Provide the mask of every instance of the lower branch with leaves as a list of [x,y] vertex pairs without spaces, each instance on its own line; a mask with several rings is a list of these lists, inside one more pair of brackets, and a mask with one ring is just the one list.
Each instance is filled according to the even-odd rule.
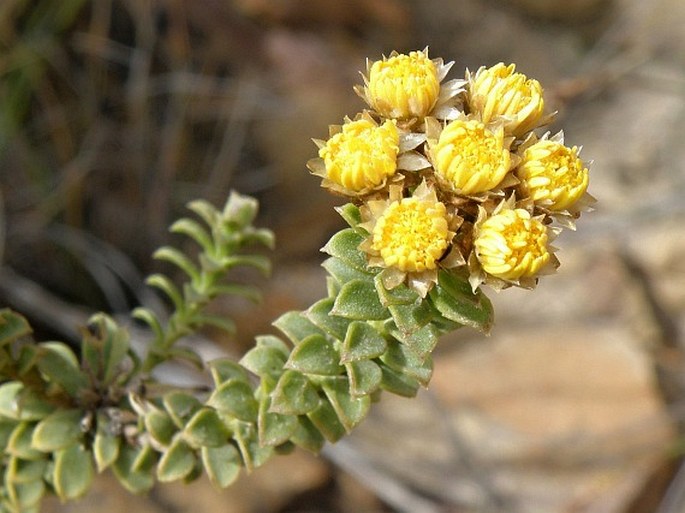
[[[128,491],[141,494],[157,482],[190,481],[205,473],[219,488],[229,486],[244,468],[252,470],[277,454],[287,454],[297,446],[314,452],[346,435],[362,421],[383,391],[410,397],[430,383],[433,353],[440,336],[466,325],[488,334],[493,322],[492,306],[481,288],[484,283],[498,290],[511,286],[534,287],[539,276],[559,265],[549,243],[563,227],[569,227],[592,200],[586,192],[587,172],[575,148],[565,147],[562,135],[537,137],[535,130],[547,122],[538,83],[502,64],[442,84],[451,65],[429,57],[426,51],[392,55],[370,64],[358,91],[371,108],[331,129],[329,141],[316,141],[320,157],[308,163],[313,174],[322,178],[322,185],[349,200],[337,210],[347,224],[324,245],[327,295],[304,311],[287,312],[272,323],[279,333],[260,336],[239,362],[224,358],[205,363],[183,340],[207,325],[233,332],[233,323],[207,308],[219,296],[259,297],[255,288],[229,281],[231,270],[246,266],[269,272],[269,260],[251,249],[274,246],[271,231],[254,227],[258,202],[233,192],[221,211],[201,200],[188,205],[195,217],[178,220],[170,229],[193,240],[200,250],[193,258],[173,247],[162,247],[154,256],[179,268],[187,278],[181,286],[159,273],[147,279],[169,299],[173,312],[164,320],[147,308],[137,308],[132,315],[148,326],[152,337],[144,355],[132,350],[130,334],[107,314],[96,314],[84,329],[78,350],[58,341],[34,342],[27,319],[10,310],[0,310],[0,443],[2,447],[0,512],[38,512],[44,493],[55,493],[64,501],[86,494],[96,474],[109,468]],[[159,383],[154,372],[161,363],[186,359],[212,377],[207,391]]]

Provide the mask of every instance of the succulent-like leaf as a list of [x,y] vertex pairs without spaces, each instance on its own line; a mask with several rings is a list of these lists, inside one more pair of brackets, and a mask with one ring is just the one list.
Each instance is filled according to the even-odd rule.
[[493,320],[492,306],[488,298],[481,292],[473,293],[467,280],[460,278],[445,270],[439,272],[438,279],[438,285],[430,291],[429,298],[437,310],[449,320],[475,328],[485,333],[489,333]]
[[152,408],[145,414],[144,421],[146,430],[155,441],[162,445],[166,446],[170,444],[174,435],[178,429],[170,414],[165,411],[156,408]]
[[354,361],[345,364],[350,384],[350,393],[354,396],[370,395],[379,389],[382,379],[382,372],[379,366],[375,362],[368,360]]
[[0,312],[0,347],[4,347],[6,345],[11,343],[20,338],[31,334],[32,330],[27,320],[19,314],[9,309],[2,309]]
[[94,475],[94,470],[93,463],[90,452],[85,449],[81,444],[75,444],[67,448],[62,449],[54,453],[54,466],[52,482],[56,493],[63,500],[79,498],[87,492],[91,485]]
[[324,333],[318,328],[300,312],[294,311],[290,311],[280,316],[273,324],[277,328],[291,340],[295,345],[303,339],[312,334],[317,333]]
[[233,444],[227,444],[219,447],[203,447],[201,451],[202,462],[210,480],[214,485],[220,488],[225,488],[234,482],[237,478],[242,467],[242,462],[239,452]]
[[267,396],[259,405],[258,429],[259,443],[264,446],[278,446],[288,441],[295,430],[297,426],[297,417],[292,415],[284,415],[269,411],[270,404],[270,400]]
[[322,387],[327,397],[346,431],[349,432],[364,419],[368,412],[370,405],[370,399],[368,395],[360,396],[352,396],[350,392],[350,384],[347,378],[339,377],[337,378],[328,378],[324,380]]
[[354,229],[350,228],[339,231],[335,234],[322,249],[322,251],[333,257],[338,258],[353,268],[367,274],[367,263],[366,258],[363,252],[359,251],[358,247],[364,241],[364,237]]
[[208,447],[220,447],[226,444],[230,433],[225,425],[218,416],[215,410],[208,408],[203,408],[196,413],[190,420],[183,431],[183,438],[190,446],[195,448]]
[[274,347],[259,344],[259,341],[256,346],[245,354],[239,363],[250,371],[264,380],[269,378],[273,381],[277,380],[283,372],[283,367],[287,359],[287,353],[285,356],[282,351]]
[[167,394],[163,397],[163,404],[176,425],[181,429],[184,427],[188,419],[197,411],[202,407],[201,402],[195,397],[188,393],[180,391],[174,391]]
[[66,409],[53,412],[37,424],[33,431],[31,443],[32,447],[42,452],[52,452],[72,446],[83,434],[81,427],[81,421],[84,415],[83,411],[75,409]]
[[187,443],[181,438],[177,438],[168,450],[162,456],[157,467],[157,477],[159,481],[164,482],[176,481],[185,477],[192,472],[196,462],[194,452]]
[[263,446],[259,444],[256,428],[253,424],[238,421],[234,427],[234,437],[237,444],[245,466],[248,471],[258,467],[265,463],[273,453],[274,449],[269,446]]
[[80,391],[87,389],[89,382],[88,378],[81,370],[77,359],[70,347],[63,343],[59,342],[46,342],[39,345],[39,358],[37,362],[37,366],[50,382],[57,384],[67,393],[74,398],[78,396]]
[[39,504],[46,490],[45,484],[41,479],[33,481],[19,484],[7,483],[6,487],[8,495],[12,505],[11,511],[18,511],[22,513],[34,512],[39,510]]
[[257,420],[258,410],[258,403],[254,396],[254,392],[250,385],[246,382],[233,379],[221,384],[211,395],[207,402],[207,404],[223,413],[226,413],[238,419],[248,422],[253,422]]
[[231,380],[237,380],[247,382],[250,380],[245,368],[231,359],[225,358],[221,358],[219,359],[213,360],[208,364],[214,382],[217,387],[224,383]]
[[368,280],[353,280],[343,285],[335,300],[331,314],[354,320],[381,320],[386,318],[390,315],[387,309],[381,304],[374,285],[372,281]]
[[100,411],[97,415],[97,426],[92,449],[94,458],[98,472],[101,472],[114,463],[118,457],[121,444],[121,438],[115,435],[112,431],[111,421],[104,411]]
[[321,433],[311,421],[308,417],[305,416],[293,417],[297,419],[297,424],[290,438],[291,441],[298,446],[313,453],[318,453],[324,445],[326,440]]
[[7,482],[18,484],[24,484],[39,480],[41,480],[48,464],[47,459],[33,460],[26,460],[16,457],[10,457],[7,466],[5,478]]
[[137,494],[150,490],[154,484],[154,473],[148,470],[142,471],[137,471],[133,470],[133,465],[142,449],[133,447],[128,444],[122,445],[117,459],[112,467],[114,474],[118,480],[129,492]]
[[341,422],[334,408],[328,400],[321,400],[317,408],[307,414],[308,418],[325,439],[332,443],[336,442],[346,434],[346,430],[344,426]]
[[40,420],[50,413],[55,410],[55,406],[48,403],[39,398],[34,391],[26,388],[22,383],[15,381],[11,381],[0,385],[0,416],[10,419],[17,420]]
[[431,357],[421,358],[413,351],[406,346],[396,342],[388,344],[388,349],[381,358],[384,364],[397,371],[413,378],[417,380],[421,385],[426,386],[430,380],[433,369]]
[[271,398],[271,402],[270,411],[286,415],[302,415],[316,408],[320,401],[317,391],[312,385],[307,377],[301,373],[293,370],[286,370],[280,378]]
[[338,213],[350,226],[350,227],[355,228],[361,221],[361,215],[360,211],[358,207],[352,203],[348,203],[341,206],[334,208]]
[[301,341],[293,350],[285,366],[286,368],[296,370],[306,374],[333,376],[340,374],[342,370],[340,363],[340,356],[332,342],[320,335],[314,334]]
[[130,338],[127,332],[122,328],[109,316],[102,314],[96,314],[89,321],[90,330],[85,331],[81,347],[81,352],[84,365],[91,373],[106,385],[112,383],[120,372],[120,366],[130,351]]
[[6,452],[11,455],[27,460],[38,460],[43,458],[44,454],[32,447],[31,443],[33,431],[35,427],[35,423],[23,421],[17,424],[13,430],[8,440],[6,448]]
[[330,297],[316,302],[307,310],[302,314],[311,322],[328,335],[338,340],[343,340],[351,320],[334,315],[332,311],[336,301],[334,297]]
[[350,324],[344,339],[343,346],[341,352],[341,363],[368,360],[382,355],[387,350],[387,343],[384,337],[373,327],[368,323],[360,321],[355,321]]
[[393,369],[384,364],[380,365],[382,373],[381,388],[394,394],[406,397],[414,397],[417,393],[420,387],[420,385],[416,379]]
[[366,272],[358,270],[357,268],[351,266],[344,261],[336,257],[330,257],[323,262],[322,265],[326,270],[337,282],[340,285],[354,279],[366,279],[368,275]]

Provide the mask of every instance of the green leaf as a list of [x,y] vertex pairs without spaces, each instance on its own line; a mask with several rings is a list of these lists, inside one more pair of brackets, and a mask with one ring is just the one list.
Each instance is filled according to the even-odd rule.
[[133,465],[142,449],[133,447],[126,444],[121,446],[118,457],[112,468],[116,477],[125,489],[134,494],[139,494],[151,489],[154,484],[154,477],[151,471],[133,471]]
[[48,416],[37,424],[33,432],[32,439],[32,447],[42,452],[52,452],[72,446],[82,436],[81,421],[84,415],[84,411],[72,409],[58,410]]
[[344,285],[336,298],[331,314],[355,320],[381,320],[387,318],[389,314],[388,310],[381,305],[379,298],[374,285],[372,281],[362,280],[352,280]]
[[405,397],[415,397],[420,387],[418,381],[414,378],[392,369],[386,365],[381,364],[382,377],[381,388],[391,393]]
[[42,459],[45,455],[32,447],[31,442],[33,431],[35,427],[34,423],[24,421],[16,425],[11,434],[7,443],[6,450],[7,453],[26,460],[35,460]]
[[339,215],[353,228],[361,223],[361,215],[360,211],[358,207],[352,203],[348,203],[341,206],[335,208]]
[[37,397],[36,393],[29,389],[25,388],[21,382],[11,381],[0,385],[0,416],[15,420],[40,420],[53,411],[55,407]]
[[89,321],[90,330],[85,332],[81,347],[82,358],[93,375],[98,377],[105,384],[111,384],[120,372],[120,368],[130,349],[130,339],[126,330],[122,328],[109,316],[102,314],[95,314]]
[[5,449],[7,445],[12,432],[18,423],[16,421],[6,418],[2,418],[0,415],[0,451]]
[[247,382],[249,381],[249,377],[245,369],[239,364],[228,358],[219,358],[208,363],[213,380],[217,387],[228,381],[237,380]]
[[80,444],[75,444],[69,447],[55,452],[54,457],[53,485],[56,493],[63,500],[70,500],[78,498],[84,495],[90,487],[94,476],[94,469],[91,454]]
[[300,312],[296,311],[291,311],[280,316],[273,324],[277,328],[291,340],[295,345],[303,339],[310,335],[317,333],[324,333],[318,328]]
[[0,312],[0,348],[11,343],[20,338],[31,334],[32,330],[27,320],[22,316],[9,309],[2,309]]
[[38,508],[41,500],[46,490],[45,483],[41,480],[36,480],[30,482],[18,484],[7,483],[7,490],[10,500],[14,507],[11,511],[18,511],[22,513],[28,513],[36,510],[32,508]]
[[181,293],[174,283],[167,277],[161,274],[152,274],[146,280],[146,284],[159,290],[165,294],[172,302],[176,311],[183,312],[185,308],[185,303]]
[[114,429],[113,422],[104,411],[97,412],[97,425],[96,432],[93,443],[93,454],[98,472],[101,472],[114,463],[118,457],[121,443],[121,437],[114,435]]
[[251,386],[247,382],[236,380],[231,380],[219,386],[211,395],[207,402],[207,404],[223,413],[227,413],[232,416],[240,420],[247,422],[256,422],[258,413],[258,403],[254,396],[254,392]]
[[189,209],[202,218],[205,223],[211,227],[217,225],[218,223],[220,213],[212,204],[205,200],[199,199],[200,200],[195,200],[187,204],[187,208]]
[[332,312],[335,302],[335,298],[331,297],[316,302],[309,308],[303,314],[306,318],[328,335],[338,340],[343,340],[351,320],[336,316]]
[[164,352],[168,358],[187,362],[194,366],[196,369],[201,370],[204,368],[204,361],[195,350],[189,347],[175,345]]
[[153,331],[156,343],[160,343],[164,338],[163,329],[159,320],[154,312],[149,309],[141,307],[137,307],[131,312],[132,317],[138,320],[145,322],[151,329]]
[[325,439],[320,432],[307,416],[300,416],[296,417],[297,421],[296,427],[290,438],[291,441],[298,446],[313,453],[318,453],[323,447],[325,443]]
[[272,395],[272,399],[270,411],[286,415],[299,415],[304,414],[316,408],[319,403],[319,397],[317,392],[306,376],[297,371],[291,370],[287,370],[282,374]]
[[242,422],[237,422],[234,431],[234,437],[236,441],[245,465],[249,471],[260,466],[268,460],[274,452],[272,447],[259,445],[258,437],[253,424],[249,424]]
[[307,416],[316,428],[325,439],[332,443],[336,442],[346,434],[346,430],[339,418],[330,402],[326,400],[321,400],[318,407],[314,410],[308,413]]
[[382,379],[382,372],[380,368],[374,361],[367,360],[355,361],[345,364],[350,382],[350,393],[355,396],[369,395],[379,389]]
[[382,355],[387,350],[387,343],[385,339],[376,329],[366,322],[359,321],[355,321],[350,324],[344,339],[343,346],[341,353],[341,363],[366,360],[372,359]]
[[200,327],[209,326],[219,329],[229,334],[236,334],[236,325],[234,321],[224,316],[205,314],[198,314],[193,316],[193,325]]
[[132,462],[131,467],[132,471],[139,472],[152,473],[154,467],[158,460],[158,453],[149,443],[145,443],[136,454],[135,458]]
[[297,417],[292,415],[283,415],[269,411],[270,403],[269,397],[260,402],[258,424],[258,429],[259,443],[264,446],[277,446],[287,442],[297,427]]
[[348,228],[340,231],[335,234],[321,250],[329,255],[340,259],[350,266],[367,274],[367,260],[365,254],[359,249],[359,245],[364,241],[364,237],[352,228]]
[[436,309],[445,317],[450,320],[479,330],[485,333],[490,331],[493,321],[493,313],[492,306],[488,298],[480,291],[474,295],[467,281],[445,270],[439,272],[438,283],[429,293],[430,300]]
[[203,447],[201,451],[202,462],[210,480],[214,485],[220,488],[225,488],[234,482],[239,475],[240,470],[242,466],[242,461],[239,453],[234,445],[228,444],[220,447]]
[[47,467],[47,459],[35,460],[25,460],[15,457],[10,457],[7,467],[5,479],[9,482],[16,484],[23,484],[32,482],[37,480],[41,480],[44,473]]
[[157,467],[157,477],[160,482],[169,482],[178,480],[184,478],[192,472],[196,462],[194,452],[187,443],[179,438],[171,446],[162,456]]
[[350,384],[347,378],[329,378],[324,381],[322,386],[324,391],[346,431],[349,432],[361,422],[367,414],[371,403],[370,399],[367,395],[363,396],[352,396],[350,393]]
[[322,265],[331,276],[336,280],[339,285],[343,284],[354,279],[365,279],[368,277],[368,273],[359,270],[351,266],[341,259],[334,257],[330,257],[323,262]]
[[177,431],[177,425],[169,414],[162,410],[152,408],[145,414],[144,421],[146,430],[155,441],[164,446],[168,446],[171,442],[174,435]]
[[417,303],[419,296],[415,291],[404,284],[401,284],[391,289],[386,289],[383,283],[383,271],[374,276],[374,285],[382,306],[399,305],[409,305]]
[[89,380],[81,370],[77,359],[70,347],[63,343],[59,342],[47,342],[39,345],[39,358],[37,362],[37,366],[50,382],[57,384],[68,394],[72,397],[76,398],[82,390],[87,389],[89,385]]
[[414,352],[421,362],[429,356],[437,345],[440,333],[433,323],[426,325],[419,329],[411,333],[402,332],[395,327],[389,328],[389,332],[401,342]]
[[253,373],[264,379],[278,380],[283,371],[283,367],[287,359],[283,352],[273,347],[263,346],[257,344],[254,348],[247,352],[240,361],[240,364]]
[[24,389],[24,385],[22,383],[15,381],[11,381],[0,385],[0,415],[12,419],[19,420],[20,416],[20,411],[18,402],[18,394]]
[[299,371],[306,374],[333,376],[340,374],[342,371],[340,364],[340,355],[331,342],[321,335],[315,334],[304,339],[293,350],[285,366],[287,368]]
[[432,359],[429,357],[422,359],[413,351],[406,346],[399,343],[395,342],[388,345],[388,349],[381,359],[384,363],[393,369],[417,380],[421,385],[426,386],[429,382],[433,372]]
[[258,211],[258,204],[257,200],[249,196],[240,194],[232,190],[223,209],[222,214],[223,219],[230,222],[240,228],[246,227],[253,223]]
[[230,435],[229,431],[217,414],[215,410],[208,408],[203,408],[196,413],[190,420],[183,432],[183,437],[191,446],[196,448],[205,447],[220,447],[226,444],[227,440]]
[[163,403],[165,408],[177,426],[181,429],[184,427],[188,419],[203,406],[200,402],[194,395],[179,391],[174,391],[167,394],[163,397]]
[[186,218],[181,218],[173,223],[170,228],[171,232],[185,235],[196,241],[202,248],[206,252],[210,254],[214,252],[214,245],[211,236],[201,224],[194,220]]

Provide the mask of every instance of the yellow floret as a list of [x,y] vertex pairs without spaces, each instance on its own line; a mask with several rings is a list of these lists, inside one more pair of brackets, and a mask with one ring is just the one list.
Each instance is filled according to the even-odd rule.
[[573,206],[583,195],[587,190],[589,179],[589,172],[579,157],[577,147],[569,148],[558,142],[550,140],[541,140],[526,149],[523,153],[523,159],[517,170],[517,174],[531,198],[537,202],[541,202],[552,211],[560,211]]
[[443,130],[436,145],[432,149],[433,164],[438,175],[451,184],[454,189],[464,194],[472,194],[484,192],[493,189],[502,181],[511,166],[511,159],[509,151],[504,146],[503,133],[501,129],[495,132],[490,131],[483,123],[475,119],[467,120],[460,119],[451,122]]
[[471,110],[480,114],[482,120],[486,123],[493,119],[501,117],[506,118],[505,127],[509,133],[520,136],[535,128],[543,115],[544,107],[543,92],[540,84],[537,80],[527,78],[524,74],[515,72],[515,64],[505,66],[502,62],[490,68],[481,67],[470,82],[468,97]]
[[402,54],[374,62],[369,71],[367,92],[371,106],[384,117],[403,119],[415,117],[421,118],[429,113],[437,101],[440,91],[440,87],[436,65],[428,58],[427,53],[420,51],[412,51],[408,55]]
[[480,226],[474,244],[476,256],[484,271],[495,277],[512,281],[534,276],[550,261],[550,254],[547,247],[548,235],[546,227],[538,220],[530,216],[529,212],[523,209],[503,210],[484,221]]
[[377,221],[372,234],[372,249],[379,252],[386,266],[396,268],[404,272],[419,272],[436,269],[438,261],[443,255],[449,244],[449,239],[452,234],[449,230],[445,205],[439,202],[431,202],[412,197],[393,202]]
[[357,192],[379,186],[389,177],[396,172],[397,164],[396,160],[399,150],[399,134],[394,122],[387,121],[379,127],[367,119],[361,119],[344,124],[341,132],[331,137],[319,151],[319,155],[324,161],[328,179],[347,189]]

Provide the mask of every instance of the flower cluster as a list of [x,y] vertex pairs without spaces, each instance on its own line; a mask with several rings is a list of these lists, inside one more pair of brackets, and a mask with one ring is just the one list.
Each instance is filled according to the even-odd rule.
[[342,126],[331,126],[329,140],[315,140],[320,155],[307,164],[312,173],[322,178],[323,186],[358,203],[367,237],[361,245],[370,267],[382,268],[383,283],[389,290],[405,282],[424,297],[435,284],[440,268],[467,276],[474,292],[483,282],[497,289],[513,285],[534,288],[539,276],[559,267],[551,243],[563,227],[575,228],[574,220],[595,201],[588,193],[588,165],[579,156],[579,148],[566,146],[562,134],[538,133],[554,116],[546,112],[541,83],[516,71],[515,65],[499,64],[464,73],[466,78],[444,81],[453,63],[428,58],[428,50],[392,55],[367,64],[362,84],[354,89],[369,106],[353,119],[346,118]]

